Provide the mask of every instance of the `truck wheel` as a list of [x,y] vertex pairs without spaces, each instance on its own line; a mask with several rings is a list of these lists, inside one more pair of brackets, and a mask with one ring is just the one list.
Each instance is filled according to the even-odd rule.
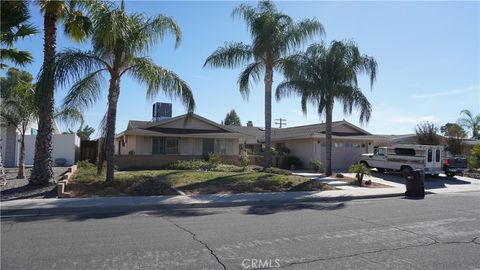
[[455,173],[449,172],[447,172],[446,175],[447,177],[451,177],[455,176]]
[[406,173],[409,173],[413,171],[413,169],[409,166],[402,166],[401,168],[401,172],[404,177]]
[[385,169],[381,168],[377,168],[377,171],[381,173],[384,173],[385,171]]

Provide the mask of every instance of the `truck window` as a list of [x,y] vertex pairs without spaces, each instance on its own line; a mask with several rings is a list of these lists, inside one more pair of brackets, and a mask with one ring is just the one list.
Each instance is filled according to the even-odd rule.
[[415,156],[416,154],[415,150],[411,148],[395,148],[394,150],[396,155],[411,156]]
[[427,156],[427,160],[428,162],[432,162],[432,150],[430,149],[429,148]]
[[435,158],[436,162],[440,162],[440,151],[438,148],[436,151],[436,160]]
[[375,154],[379,156],[385,156],[385,149],[383,148],[380,148],[376,149],[376,150]]

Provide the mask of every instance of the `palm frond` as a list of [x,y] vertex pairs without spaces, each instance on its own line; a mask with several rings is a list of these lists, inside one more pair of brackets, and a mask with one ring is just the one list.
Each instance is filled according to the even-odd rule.
[[181,44],[182,34],[179,26],[173,18],[163,15],[158,15],[155,17],[147,20],[141,24],[140,23],[141,27],[136,35],[137,37],[131,39],[134,41],[143,37],[149,41],[147,42],[141,42],[152,46],[163,40],[164,36],[168,34],[172,34],[175,38],[175,49]]
[[242,96],[246,99],[248,99],[249,94],[250,90],[250,78],[252,78],[253,82],[257,82],[260,81],[262,73],[261,72],[264,67],[262,62],[256,62],[248,65],[240,75],[238,81],[238,82]]
[[316,36],[325,36],[325,30],[322,24],[318,20],[314,19],[306,19],[296,23],[289,29],[285,35],[285,43],[290,50],[294,49],[306,43],[310,39]]
[[55,63],[54,74],[54,79],[56,84],[60,86],[64,87],[73,82],[80,80],[87,74],[100,70],[110,70],[111,68],[109,64],[100,58],[92,52],[83,52],[79,50],[73,49],[67,49],[57,55]]
[[26,51],[18,51],[17,49],[13,48],[4,48],[0,49],[0,60],[2,63],[4,69],[7,65],[2,62],[7,61],[19,66],[24,66],[33,62],[33,58],[30,52]]
[[73,125],[80,122],[80,126],[83,126],[84,122],[84,118],[83,113],[79,110],[78,110],[74,108],[63,107],[55,109],[54,118],[59,121],[67,125],[67,127],[71,127]]
[[244,64],[253,58],[253,53],[250,45],[245,44],[240,42],[232,42],[230,43],[226,43],[224,47],[220,47],[209,56],[206,60],[203,66],[208,66],[212,67],[217,68],[221,67],[234,68],[240,65]]
[[63,101],[63,107],[68,108],[79,110],[83,110],[89,107],[98,101],[101,97],[102,87],[104,80],[101,74],[103,70],[99,70],[89,74],[82,79],[73,84]]
[[195,103],[192,91],[185,81],[182,80],[178,75],[171,71],[157,65],[147,58],[133,58],[133,64],[130,68],[126,70],[131,76],[148,87],[147,92],[147,98],[153,99],[160,91],[172,98],[180,98],[183,104],[186,106],[189,113],[193,112],[195,108]]

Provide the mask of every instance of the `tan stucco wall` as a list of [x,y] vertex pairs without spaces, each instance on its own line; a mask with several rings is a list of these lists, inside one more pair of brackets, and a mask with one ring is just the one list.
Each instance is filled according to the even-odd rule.
[[[128,135],[126,139],[125,147],[121,147],[121,155],[128,155],[130,151],[134,151],[135,155],[152,155],[152,137],[146,136],[136,136]],[[179,155],[203,155],[203,139],[199,138],[179,138]],[[214,139],[215,141],[214,148],[215,152],[219,154],[230,155],[239,155],[239,143],[240,143],[238,139]],[[121,139],[119,138],[115,140],[115,152],[118,156],[118,143]]]

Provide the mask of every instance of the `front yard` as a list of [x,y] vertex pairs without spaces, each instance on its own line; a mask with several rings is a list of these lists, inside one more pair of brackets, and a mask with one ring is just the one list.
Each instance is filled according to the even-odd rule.
[[84,167],[77,170],[66,190],[73,197],[104,196],[140,196],[163,195],[177,195],[178,193],[175,189],[179,190],[188,194],[204,194],[260,192],[310,191],[314,191],[331,190],[335,188],[326,184],[317,182],[300,176],[275,174],[250,170],[239,172],[211,171],[195,170],[157,170],[123,171],[116,172],[114,182],[110,183],[105,182],[104,175],[97,176],[95,167]]

